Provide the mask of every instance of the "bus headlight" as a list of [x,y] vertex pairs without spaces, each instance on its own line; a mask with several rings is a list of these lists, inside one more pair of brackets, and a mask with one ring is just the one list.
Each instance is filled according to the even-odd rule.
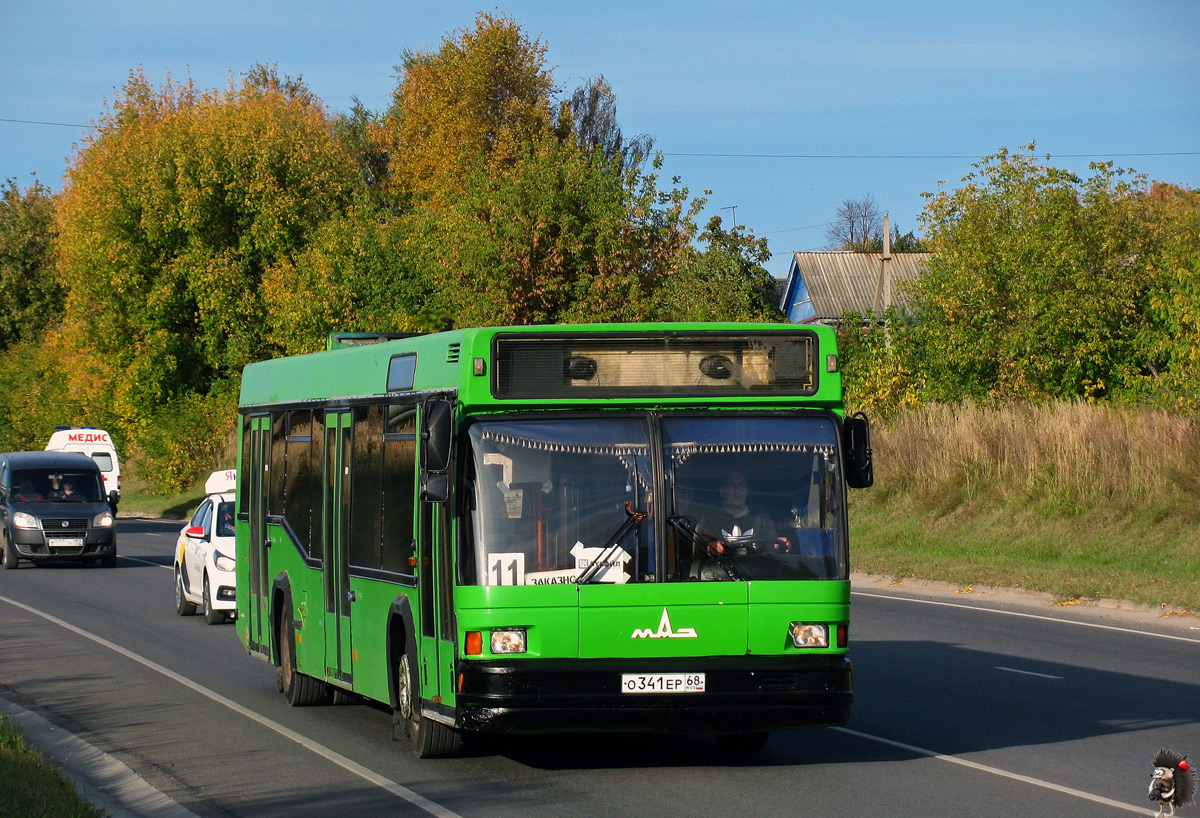
[[217,569],[222,571],[231,572],[236,569],[236,564],[234,558],[225,555],[216,550],[213,555],[214,557],[214,563]]
[[493,630],[491,634],[491,653],[496,654],[510,654],[526,652],[527,636],[525,629],[505,629],[503,630]]
[[792,622],[789,627],[789,634],[795,647],[800,648],[829,648],[829,632],[827,624],[821,623]]
[[16,512],[13,516],[13,524],[16,528],[27,529],[39,529],[41,525],[37,517],[24,512]]
[[112,527],[114,521],[111,512],[106,511],[95,515],[92,521],[92,526],[105,528]]

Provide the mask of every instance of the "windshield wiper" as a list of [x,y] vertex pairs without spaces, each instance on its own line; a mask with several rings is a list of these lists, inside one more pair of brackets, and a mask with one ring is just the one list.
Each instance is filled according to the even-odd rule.
[[576,580],[576,584],[589,584],[621,547],[622,542],[628,533],[646,517],[646,513],[633,510],[631,503],[627,501],[624,505],[627,518],[612,536],[605,542],[601,553]]
[[692,545],[693,558],[703,557],[716,563],[733,581],[745,581],[746,577],[738,569],[733,561],[723,555],[715,553],[709,550],[708,545],[697,531],[690,517],[683,516],[673,516],[667,518],[670,525],[685,535]]

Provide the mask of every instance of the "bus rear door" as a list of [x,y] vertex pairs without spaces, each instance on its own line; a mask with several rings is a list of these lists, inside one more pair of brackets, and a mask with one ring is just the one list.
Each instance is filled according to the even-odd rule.
[[248,639],[250,648],[269,655],[270,637],[270,613],[271,597],[268,552],[269,543],[266,524],[266,501],[270,476],[269,472],[271,437],[271,417],[265,416],[252,416],[249,420],[249,433],[243,444],[248,449],[242,453],[247,483],[240,495],[245,501],[248,527],[249,589],[244,609],[248,614]]

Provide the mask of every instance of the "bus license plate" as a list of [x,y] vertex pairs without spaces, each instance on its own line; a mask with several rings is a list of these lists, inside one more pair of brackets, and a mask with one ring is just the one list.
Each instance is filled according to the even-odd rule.
[[706,678],[704,673],[669,673],[667,674],[622,674],[621,680],[622,692],[628,694],[651,693],[705,693]]

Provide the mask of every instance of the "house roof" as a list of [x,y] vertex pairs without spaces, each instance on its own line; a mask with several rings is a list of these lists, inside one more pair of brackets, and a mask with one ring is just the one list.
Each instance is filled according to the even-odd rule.
[[[824,252],[795,252],[784,285],[781,307],[794,323],[835,322],[846,312],[868,313],[906,304],[903,283],[919,276],[931,254],[920,252],[893,252],[886,263],[882,253],[864,253],[844,251]],[[891,278],[891,290],[889,299],[883,276],[885,266]]]

